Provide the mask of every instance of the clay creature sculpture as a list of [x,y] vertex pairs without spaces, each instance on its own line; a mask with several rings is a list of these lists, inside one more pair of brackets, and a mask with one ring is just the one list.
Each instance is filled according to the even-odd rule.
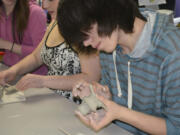
[[99,100],[97,98],[93,90],[93,88],[91,84],[90,86],[90,90],[91,92],[89,96],[86,96],[82,98],[82,103],[78,106],[78,110],[81,114],[86,115],[90,113],[90,112],[94,112],[97,111],[98,108],[104,108],[105,110],[105,105]]

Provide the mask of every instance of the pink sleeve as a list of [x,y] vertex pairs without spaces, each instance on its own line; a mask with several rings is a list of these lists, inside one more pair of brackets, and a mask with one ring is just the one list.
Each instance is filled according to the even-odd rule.
[[42,8],[37,5],[33,4],[31,4],[30,9],[31,10],[30,13],[28,27],[28,31],[30,38],[31,36],[32,44],[30,45],[26,45],[22,44],[22,56],[20,57],[24,57],[31,53],[38,45],[42,39],[46,30],[46,17],[45,13]]

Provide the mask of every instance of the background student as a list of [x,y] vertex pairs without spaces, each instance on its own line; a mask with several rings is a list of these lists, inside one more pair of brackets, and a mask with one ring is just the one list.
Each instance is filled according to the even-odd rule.
[[[42,39],[46,29],[46,16],[42,8],[35,4],[33,0],[32,1],[26,0],[0,0],[0,49],[5,49],[5,54],[3,57],[3,63],[7,65],[7,66],[11,66],[17,63],[18,62],[33,51],[37,46]],[[36,70],[34,73],[42,74],[46,74],[48,69],[44,66]]]

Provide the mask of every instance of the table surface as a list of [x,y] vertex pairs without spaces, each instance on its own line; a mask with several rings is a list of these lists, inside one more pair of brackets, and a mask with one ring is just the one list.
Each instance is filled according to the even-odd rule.
[[[62,132],[58,129],[63,129],[71,135],[78,135],[79,132],[83,135],[130,135],[132,134],[114,124],[109,125],[100,131],[96,132],[87,127],[75,116],[74,112],[78,106],[74,103],[56,94],[51,90],[47,88],[43,88],[39,89],[35,88],[32,88],[25,91],[26,101],[23,102],[0,105],[0,135],[67,135]],[[0,64],[0,70],[2,69]]]

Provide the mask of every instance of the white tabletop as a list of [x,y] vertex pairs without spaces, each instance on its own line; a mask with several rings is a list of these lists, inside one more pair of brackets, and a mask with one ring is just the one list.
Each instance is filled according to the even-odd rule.
[[46,88],[36,89],[38,88],[33,88],[25,91],[26,101],[23,102],[0,105],[0,135],[67,135],[59,130],[59,128],[63,129],[71,135],[76,135],[81,132],[84,135],[130,135],[132,134],[119,127],[114,124],[111,124],[105,128],[98,132],[95,132],[89,128],[84,125],[74,114],[74,112],[77,107],[75,103],[68,100],[56,94],[52,91]]

